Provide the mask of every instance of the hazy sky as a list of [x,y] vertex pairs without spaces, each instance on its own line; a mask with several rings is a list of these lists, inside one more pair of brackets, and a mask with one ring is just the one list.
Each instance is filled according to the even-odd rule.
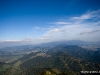
[[27,42],[35,43],[51,41],[64,40],[74,40],[93,41],[100,41],[100,0],[0,0],[0,41],[1,43],[6,42]]

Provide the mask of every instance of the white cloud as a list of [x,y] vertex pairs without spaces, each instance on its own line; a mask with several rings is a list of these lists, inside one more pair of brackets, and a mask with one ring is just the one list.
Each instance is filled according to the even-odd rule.
[[29,36],[28,36],[24,39],[18,39],[8,40],[10,39],[2,41],[0,42],[24,42],[33,41],[33,38]]
[[43,40],[46,40],[48,38],[42,37],[37,39]]
[[22,42],[22,40],[3,40],[5,41],[1,41],[4,42]]
[[[30,44],[34,44],[34,42],[32,41],[34,41],[32,37],[28,36],[29,37],[25,37],[27,38],[20,40],[21,39],[9,40],[0,41],[0,47],[6,47],[9,46],[7,47],[12,46],[17,46]],[[35,41],[35,43],[36,43],[36,42]]]
[[[85,41],[100,41],[100,39],[96,39],[96,38],[100,38],[100,35],[97,34],[100,34],[100,20],[99,22],[100,14],[100,10],[96,11],[89,11],[86,13],[82,15],[78,16],[68,17],[70,18],[65,21],[60,21],[52,23],[51,23],[53,26],[53,28],[47,31],[46,35],[50,35],[49,41],[52,40],[50,41],[63,40],[73,40],[77,39]],[[92,37],[94,38],[91,38]]]
[[56,29],[58,28],[54,29],[53,29],[48,32],[50,33],[60,32],[60,29]]
[[99,32],[100,30],[86,30],[82,32],[81,31],[80,35],[87,34],[91,34],[97,32]]
[[48,35],[46,35],[40,38],[37,39],[41,40],[46,40],[50,38],[50,36]]
[[89,11],[86,13],[80,16],[76,16],[71,18],[71,19],[76,20],[84,20],[96,18],[100,18],[100,10],[96,11],[90,11],[92,12]]
[[25,40],[22,41],[32,41],[34,39],[30,36],[27,36]]
[[70,24],[72,23],[62,21],[53,23],[51,24],[63,25]]
[[71,19],[79,19],[77,20],[89,19],[91,18],[91,15],[90,14],[86,14],[84,15],[83,15],[79,17],[74,17]]

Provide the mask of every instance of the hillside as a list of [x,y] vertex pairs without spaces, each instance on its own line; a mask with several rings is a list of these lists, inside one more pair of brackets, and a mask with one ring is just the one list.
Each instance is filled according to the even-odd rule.
[[[74,45],[67,45],[61,44],[56,46],[50,47],[40,47],[41,50],[40,50],[36,52],[34,52],[34,51],[27,54],[25,54],[25,55],[10,63],[1,63],[3,64],[2,66],[0,62],[1,67],[0,70],[0,75],[81,75],[81,71],[99,71],[100,69],[100,51],[99,47],[97,51],[95,51],[87,50],[81,47]],[[89,75],[91,75],[90,73]]]

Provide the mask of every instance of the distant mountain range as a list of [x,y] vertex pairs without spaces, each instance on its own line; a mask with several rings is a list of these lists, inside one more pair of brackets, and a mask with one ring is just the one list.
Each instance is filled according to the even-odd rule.
[[37,46],[35,45],[40,46],[51,46],[60,44],[73,45],[85,46],[88,45],[96,46],[100,46],[100,42],[87,42],[79,40],[67,40],[69,41],[64,40],[62,41],[57,41],[44,43],[36,44],[31,44],[28,42],[0,42],[0,48],[7,47],[17,46],[28,45],[34,45]]
[[63,41],[65,40],[61,41],[57,41],[45,43],[37,44],[37,46],[42,46],[40,47],[45,46],[53,46],[61,44],[70,45],[75,45],[82,46],[84,48],[90,48],[88,49],[94,48],[92,49],[100,47],[100,42],[87,42],[79,40],[73,40],[65,41],[67,40]]
[[[43,46],[43,44],[41,45],[39,47],[39,45],[35,47],[34,45],[33,49],[32,46],[27,46],[13,47],[16,51],[19,50],[19,53],[17,57],[21,55],[20,53],[23,52],[30,51],[31,48],[32,50],[30,53],[26,54],[25,54],[19,58],[18,58],[14,61],[10,62],[0,63],[1,68],[0,69],[0,75],[88,75],[81,72],[82,71],[99,71],[100,69],[100,49],[99,47],[97,51],[88,50],[76,45],[71,45],[61,44],[57,45],[57,44],[49,47],[49,44],[48,47]],[[8,57],[5,57],[7,59],[10,55],[10,58],[16,56],[16,55],[15,51],[14,53],[10,54],[7,55],[7,53],[2,56],[4,57],[5,55]],[[94,75],[92,74],[87,74],[90,75]],[[50,45],[52,45],[51,43]],[[36,50],[38,51],[35,51]]]

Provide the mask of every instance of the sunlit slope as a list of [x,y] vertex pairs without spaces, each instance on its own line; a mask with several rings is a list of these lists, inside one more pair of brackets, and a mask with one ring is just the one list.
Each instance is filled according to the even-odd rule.
[[[54,47],[45,52],[41,51],[36,53],[30,53],[30,54],[24,57],[20,60],[23,63],[20,66],[21,70],[24,70],[22,71],[27,72],[35,74],[35,73],[37,74],[41,72],[42,71],[50,69],[52,73],[52,71],[56,74],[60,74],[60,73],[64,72],[69,75],[80,74],[80,71],[84,70],[88,71],[86,70],[90,71],[99,70],[100,68],[100,64],[99,66],[100,62],[99,60],[100,56],[99,58],[100,54],[100,51],[89,51],[77,46],[64,45],[60,45],[55,47]],[[55,73],[53,69],[55,69],[59,71],[58,73],[56,71]],[[26,59],[24,58],[26,57]],[[33,72],[30,72],[31,71]]]

